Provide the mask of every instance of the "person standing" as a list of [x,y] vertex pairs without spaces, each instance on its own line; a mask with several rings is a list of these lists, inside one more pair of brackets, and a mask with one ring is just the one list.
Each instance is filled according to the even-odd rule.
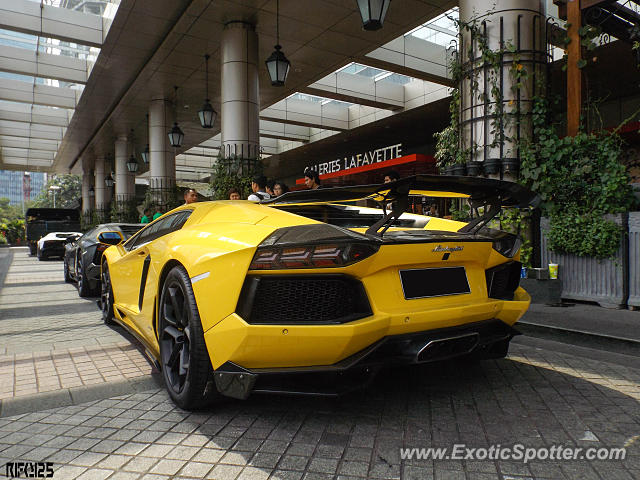
[[196,190],[192,188],[188,188],[184,193],[184,197],[185,205],[197,202],[198,200],[198,195]]
[[241,200],[241,196],[239,191],[235,188],[231,188],[228,192],[228,196],[229,200]]
[[308,189],[316,189],[320,188],[321,182],[318,172],[307,167],[304,172],[304,182]]
[[385,174],[384,179],[384,183],[389,183],[393,181],[397,180],[401,177],[400,176],[398,172],[394,170],[390,170]]
[[275,196],[279,196],[283,194],[288,192],[289,190],[288,186],[285,183],[281,182],[276,182],[274,185],[274,190],[273,188],[274,194]]
[[271,197],[265,190],[266,185],[267,181],[263,175],[258,175],[252,180],[251,187],[253,192],[248,198],[249,201],[259,202],[261,201],[270,199]]
[[144,210],[144,214],[139,222],[143,224],[150,223],[152,217],[152,213],[153,211],[151,207],[146,207]]

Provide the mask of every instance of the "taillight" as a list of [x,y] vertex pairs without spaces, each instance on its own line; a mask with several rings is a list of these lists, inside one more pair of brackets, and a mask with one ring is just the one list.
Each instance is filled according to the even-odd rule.
[[358,262],[372,255],[378,251],[378,246],[364,243],[348,243],[344,244],[326,244],[302,246],[275,246],[258,248],[255,254],[249,269],[254,270],[312,268],[338,267],[345,266]]

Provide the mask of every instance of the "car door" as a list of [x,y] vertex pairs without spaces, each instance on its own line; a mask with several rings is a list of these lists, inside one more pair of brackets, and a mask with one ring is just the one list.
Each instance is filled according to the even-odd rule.
[[149,244],[160,237],[176,230],[176,226],[184,217],[183,225],[192,210],[187,210],[164,216],[151,224],[134,237],[125,246],[125,251],[112,270],[118,272],[118,278],[112,277],[115,303],[124,308],[134,317],[140,312],[144,293],[147,283],[147,277],[151,260]]

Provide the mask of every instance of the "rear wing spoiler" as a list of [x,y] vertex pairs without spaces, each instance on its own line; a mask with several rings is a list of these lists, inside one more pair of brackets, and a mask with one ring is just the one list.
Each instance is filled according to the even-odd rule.
[[[468,199],[473,209],[484,207],[484,213],[461,228],[459,232],[475,233],[500,212],[502,207],[528,208],[537,206],[540,202],[539,196],[525,187],[516,183],[492,179],[462,176],[424,175],[418,175],[400,179],[389,183],[326,188],[289,192],[278,197],[261,203],[270,206],[312,203],[326,203],[372,199],[380,204],[386,215],[367,230],[367,234],[382,236],[398,217],[407,210],[409,196],[416,195]],[[385,207],[390,201],[394,206],[388,214]]]

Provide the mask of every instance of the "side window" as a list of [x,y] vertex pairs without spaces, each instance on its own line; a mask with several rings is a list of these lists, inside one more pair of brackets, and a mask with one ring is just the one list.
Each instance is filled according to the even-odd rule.
[[127,245],[128,250],[134,249],[143,244],[167,234],[180,229],[184,224],[192,212],[192,210],[185,210],[168,216],[157,221],[145,229],[136,236],[131,243]]

